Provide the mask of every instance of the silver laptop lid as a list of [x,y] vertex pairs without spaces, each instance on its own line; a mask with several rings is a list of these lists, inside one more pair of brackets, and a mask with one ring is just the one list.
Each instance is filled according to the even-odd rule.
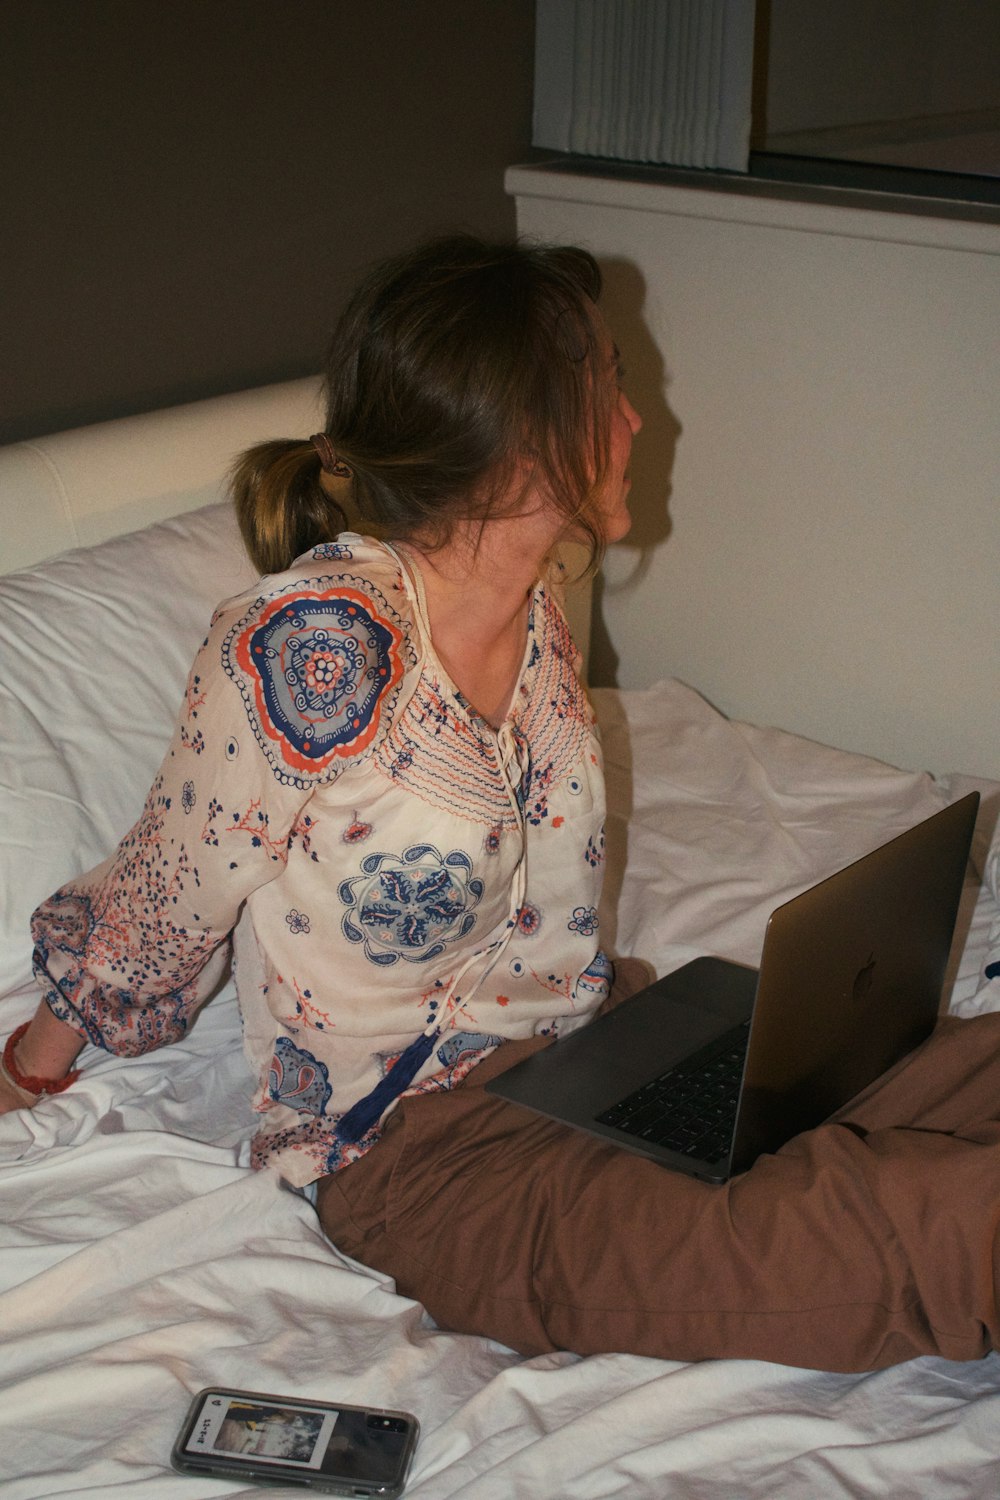
[[839,1110],[929,1035],[937,1017],[979,800],[974,792],[774,910],[766,931],[731,1165],[732,1172]]

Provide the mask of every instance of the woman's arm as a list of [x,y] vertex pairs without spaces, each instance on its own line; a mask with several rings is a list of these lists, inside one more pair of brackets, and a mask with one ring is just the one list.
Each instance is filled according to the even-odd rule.
[[[47,1067],[67,1069],[84,1040],[118,1055],[138,1055],[180,1039],[225,972],[230,935],[246,899],[283,873],[299,823],[314,790],[372,744],[403,676],[406,638],[384,598],[355,578],[310,578],[306,587],[295,576],[268,596],[232,601],[217,614],[192,670],[179,723],[142,814],[109,860],[63,887],[39,906],[32,919],[34,970],[49,1017],[38,1016],[10,1056],[11,1071],[44,1079]],[[0,1110],[26,1106],[33,1100],[12,1090],[10,1077],[0,1084]],[[323,673],[331,657],[331,641],[347,662],[340,675]]]
[[108,861],[69,882],[40,905],[33,914],[34,972],[44,1001],[25,1032],[13,1040],[0,1076],[0,1112],[33,1106],[46,1091],[31,1082],[64,1079],[86,1041],[120,1055],[136,1055],[176,1040],[218,984],[227,963],[229,935],[246,898],[284,869],[290,829],[310,789],[279,783],[261,752],[242,697],[225,668],[223,649],[229,618],[218,615],[194,664],[174,736],[140,817]]
[[41,1095],[19,1085],[16,1080],[28,1078],[50,1081],[55,1084],[66,1077],[83,1045],[83,1038],[72,1027],[56,1018],[45,1003],[41,1002],[27,1029],[12,1050],[12,1070],[0,1066],[0,1114],[33,1105]]

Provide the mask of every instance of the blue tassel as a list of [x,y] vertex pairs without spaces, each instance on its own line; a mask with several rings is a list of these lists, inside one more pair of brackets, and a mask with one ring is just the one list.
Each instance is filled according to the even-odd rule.
[[386,1109],[409,1085],[430,1053],[441,1032],[438,1028],[432,1033],[423,1033],[401,1053],[383,1078],[368,1095],[364,1096],[342,1116],[336,1127],[336,1136],[344,1143],[358,1142],[378,1120]]

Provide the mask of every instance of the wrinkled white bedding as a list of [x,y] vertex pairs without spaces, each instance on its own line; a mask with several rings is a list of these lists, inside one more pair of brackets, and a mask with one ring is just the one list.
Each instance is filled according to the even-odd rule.
[[[228,987],[208,1006],[183,1044],[131,1062],[88,1053],[81,1082],[31,1113],[0,1118],[0,1491],[4,1500],[112,1496],[173,1500],[260,1492],[172,1474],[167,1454],[192,1392],[209,1383],[411,1409],[424,1429],[408,1494],[415,1500],[540,1500],[624,1497],[628,1500],[833,1500],[837,1497],[994,1500],[1000,1489],[1000,1356],[964,1366],[929,1358],[871,1376],[828,1375],[742,1361],[688,1365],[623,1356],[520,1358],[488,1341],[439,1332],[382,1278],[342,1258],[324,1241],[308,1201],[244,1164],[252,1122],[234,996]],[[705,950],[754,961],[772,905],[943,804],[948,786],[776,731],[730,724],[681,683],[665,683],[642,693],[599,692],[611,804],[605,938],[666,970]],[[966,1014],[1000,1007],[1000,979],[986,980],[983,967],[1000,956],[1000,910],[993,889],[969,885],[953,967],[952,1007]],[[9,954],[0,1030],[4,1036],[33,1010],[37,996],[21,982],[27,950]],[[997,857],[987,809],[980,867]],[[156,760],[130,777],[147,782]]]
[[170,1051],[128,1063],[93,1058],[80,1086],[31,1115],[6,1119],[0,1129],[0,1327],[3,1331],[0,1466],[5,1500],[122,1494],[147,1500],[245,1493],[223,1483],[174,1476],[165,1458],[190,1392],[210,1382],[377,1404],[391,1402],[418,1413],[424,1430],[409,1495],[491,1500],[507,1497],[775,1497],[994,1497],[1000,1473],[1000,1357],[962,1366],[931,1358],[867,1377],[819,1374],[742,1361],[691,1366],[616,1355],[579,1360],[569,1355],[523,1361],[487,1341],[435,1332],[383,1279],[338,1257],[320,1235],[311,1206],[268,1174],[254,1174],[241,1165],[250,1122],[234,998],[228,993],[214,1000],[188,1038]]

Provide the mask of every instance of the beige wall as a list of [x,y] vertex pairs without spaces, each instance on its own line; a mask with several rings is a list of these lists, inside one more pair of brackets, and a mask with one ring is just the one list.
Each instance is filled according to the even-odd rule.
[[996,417],[1000,336],[1000,226],[640,182],[516,168],[508,176],[523,229],[588,244],[607,267],[607,311],[628,370],[627,389],[646,420],[633,458],[633,534],[607,558],[591,657],[591,680],[639,689],[671,674],[690,682],[724,711],[912,767],[1000,776],[997,693],[1000,676],[1000,438]]
[[534,14],[529,0],[18,0],[6,0],[0,11],[0,193],[5,231],[0,238],[0,442],[309,372],[318,368],[339,305],[361,266],[426,234],[458,227],[489,234],[513,231],[514,211],[502,188],[503,167],[529,156]]

